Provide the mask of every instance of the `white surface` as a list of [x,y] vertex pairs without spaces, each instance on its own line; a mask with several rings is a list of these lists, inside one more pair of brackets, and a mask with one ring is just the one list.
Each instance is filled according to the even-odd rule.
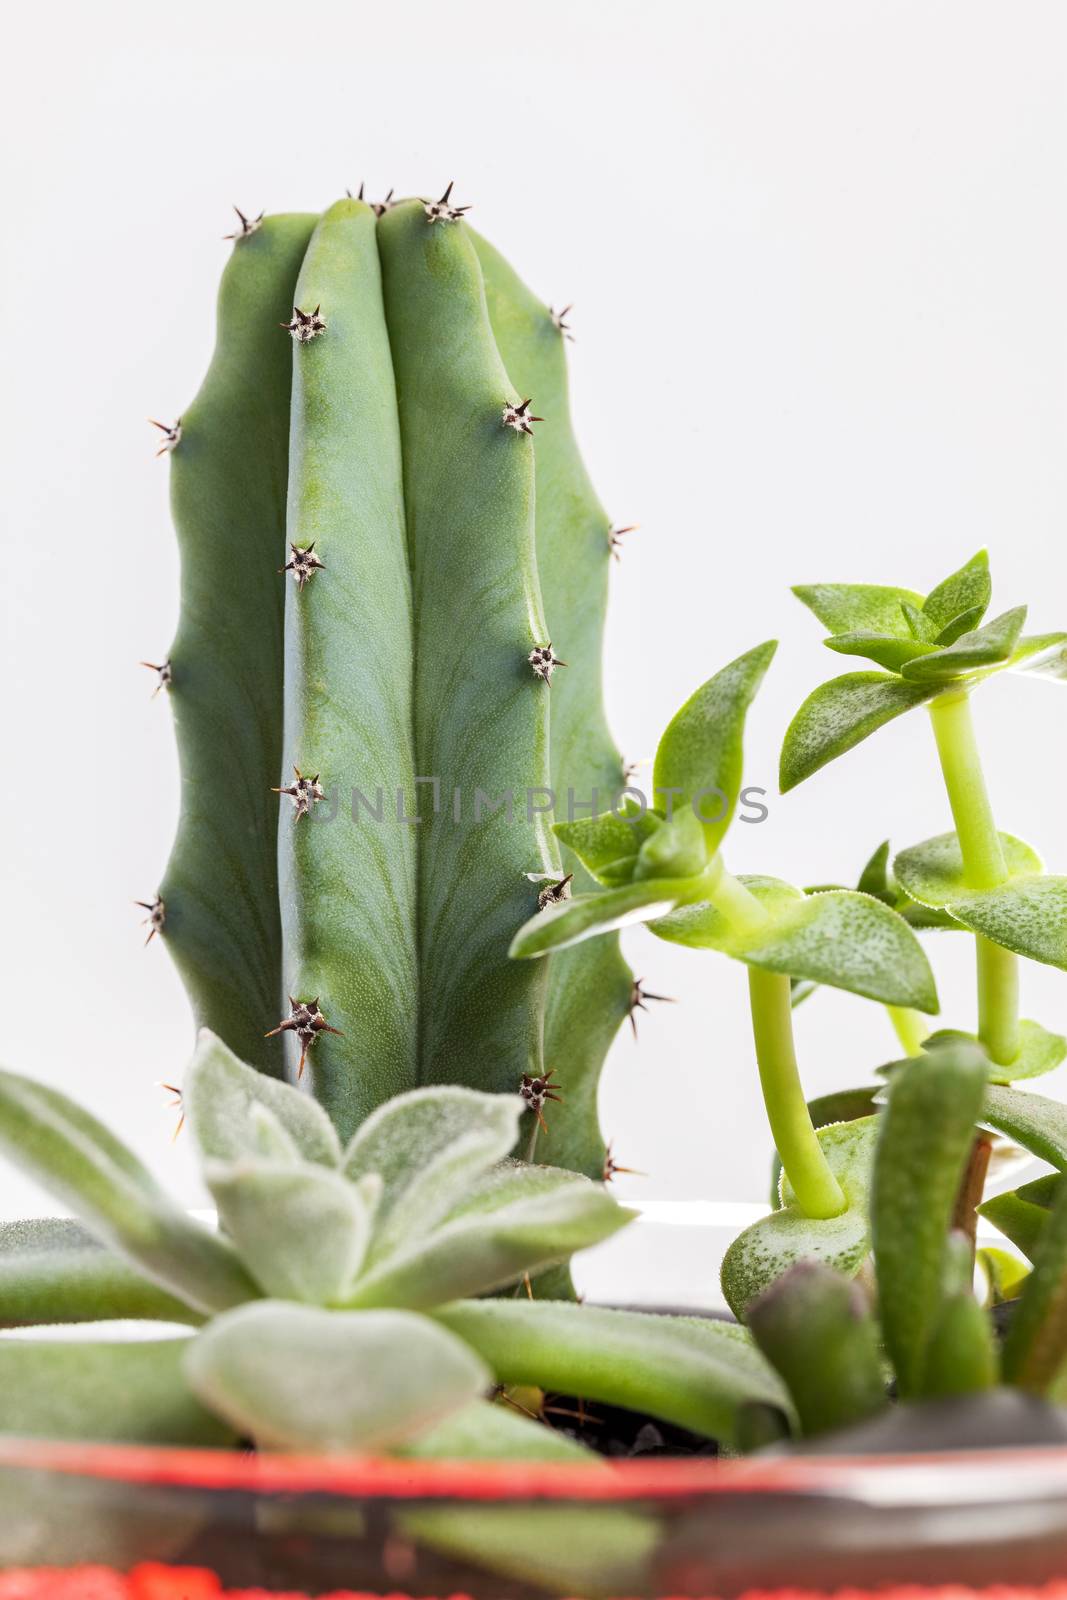
[[[627,754],[646,755],[676,704],[726,659],[771,633],[784,647],[750,725],[747,780],[773,789],[779,736],[803,694],[837,666],[787,584],[843,577],[929,586],[984,541],[992,546],[999,607],[1030,599],[1037,628],[1067,623],[1065,68],[1067,13],[1052,0],[1010,8],[977,0],[764,0],[727,4],[544,1],[534,9],[478,0],[387,5],[186,2],[180,8],[101,2],[24,8],[6,23],[7,239],[3,259],[7,382],[0,425],[5,472],[4,655],[4,1058],[74,1092],[139,1146],[186,1200],[197,1196],[188,1140],[168,1144],[172,1119],[156,1080],[179,1078],[190,1040],[187,1006],[163,948],[143,950],[132,900],[153,894],[174,830],[178,787],[167,705],[137,661],[163,657],[175,623],[177,560],[148,413],[170,420],[193,395],[207,362],[229,208],[322,207],[349,185],[437,192],[454,177],[459,201],[549,301],[575,301],[572,369],[578,425],[595,482],[619,521],[640,523],[614,576],[608,664],[610,714]],[[628,934],[635,969],[681,1002],[641,1019],[641,1044],[621,1034],[604,1081],[603,1114],[619,1160],[650,1175],[619,1180],[619,1193],[760,1202],[768,1162],[737,967]],[[731,838],[730,865],[807,881],[851,877],[887,832],[905,845],[948,825],[928,732],[918,714],[898,723]],[[977,714],[1002,824],[1037,842],[1064,868],[1065,694],[1003,678],[983,693]],[[800,1049],[812,1094],[861,1080],[895,1048],[885,1021],[862,1001],[824,994],[797,1014]],[[963,939],[934,945],[949,1021],[971,1020],[969,957]],[[1064,1021],[1062,974],[1028,970],[1025,1009],[1050,1024]],[[47,1206],[3,1169],[0,1209]]]

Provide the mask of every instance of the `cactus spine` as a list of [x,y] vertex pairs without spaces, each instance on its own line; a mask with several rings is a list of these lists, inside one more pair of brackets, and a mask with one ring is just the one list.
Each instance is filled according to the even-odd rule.
[[[601,707],[599,658],[610,549],[609,526],[580,463],[569,424],[561,328],[499,256],[454,216],[434,218],[419,200],[376,209],[348,198],[321,217],[271,217],[237,239],[222,287],[217,355],[174,450],[173,501],[183,560],[183,616],[171,660],[183,775],[183,816],[164,886],[165,932],[202,1021],[261,1070],[292,1075],[305,1056],[313,1090],[346,1135],[391,1094],[428,1082],[515,1092],[523,1076],[554,1068],[566,1104],[552,1121],[550,1159],[600,1175],[604,1158],[595,1107],[598,1067],[630,1000],[630,978],[613,939],[567,952],[547,967],[507,960],[508,941],[539,902],[530,873],[566,874],[544,810],[549,789],[605,804],[623,780]],[[275,1035],[280,1015],[290,1038],[287,1070]]]

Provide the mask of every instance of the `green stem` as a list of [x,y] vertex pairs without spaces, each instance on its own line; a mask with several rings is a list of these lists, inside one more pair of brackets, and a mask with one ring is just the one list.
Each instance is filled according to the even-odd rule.
[[752,1024],[762,1089],[774,1142],[787,1177],[802,1211],[812,1218],[831,1218],[846,1210],[847,1200],[828,1164],[812,1124],[800,1081],[793,1040],[790,980],[787,976],[749,967],[749,984]]
[[917,1056],[921,1053],[923,1042],[929,1036],[930,1028],[922,1014],[910,1008],[888,1005],[886,1008],[900,1044],[909,1058]]
[[976,934],[979,1023],[979,1036],[992,1060],[997,1064],[1006,1065],[1015,1060],[1020,1048],[1019,1025],[1019,972],[1017,955]]
[[[984,779],[966,690],[954,690],[938,696],[929,707],[943,775],[962,854],[964,877],[970,887],[980,890],[995,888],[1007,879],[1008,871]],[[1015,1059],[1019,1049],[1018,1001],[1019,997],[1018,960],[1015,954],[976,934],[979,1025],[979,1036],[994,1062],[1003,1066]]]
[[741,881],[727,871],[720,857],[716,857],[706,871],[707,878],[710,885],[705,892],[705,897],[723,916],[733,929],[740,933],[755,929],[769,921],[769,914],[763,905]]
[[970,887],[981,890],[993,888],[1004,882],[1008,873],[981,766],[967,691],[956,690],[941,695],[931,702],[930,713],[944,779],[961,849],[965,879]]

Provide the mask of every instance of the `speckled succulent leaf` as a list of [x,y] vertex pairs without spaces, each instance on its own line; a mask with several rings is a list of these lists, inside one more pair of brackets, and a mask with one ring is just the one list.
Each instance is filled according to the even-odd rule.
[[183,1338],[137,1341],[40,1340],[19,1338],[0,1340],[0,1391],[3,1395],[3,1432],[8,1435],[51,1440],[86,1441],[216,1448],[236,1443],[233,1431],[195,1398],[183,1376],[182,1361],[189,1341]]
[[650,834],[641,846],[634,867],[634,881],[698,876],[708,865],[708,853],[704,829],[691,806],[683,806],[672,818]]
[[1009,1239],[1031,1262],[1034,1258],[1050,1212],[1063,1187],[1061,1174],[1057,1173],[1042,1177],[1015,1190],[997,1195],[982,1203],[978,1209],[981,1215]]
[[435,1087],[397,1096],[373,1113],[351,1140],[344,1157],[344,1172],[351,1181],[374,1175],[382,1184],[369,1263],[376,1263],[413,1238],[422,1239],[489,1168],[509,1154],[517,1138],[523,1103],[518,1095],[489,1095],[461,1088]]
[[1054,682],[1067,682],[1067,633],[1060,632],[1020,638],[1008,666],[1013,669],[1041,677]]
[[631,1221],[633,1213],[619,1205],[602,1187],[579,1175],[559,1169],[509,1163],[473,1186],[467,1199],[427,1234],[412,1232],[361,1277],[348,1300],[352,1306],[402,1306],[417,1309],[434,1307],[452,1299],[487,1292],[568,1260],[573,1253],[603,1240]]
[[[945,1292],[928,1340],[919,1387],[920,1397],[934,1400],[976,1394],[994,1387],[999,1380],[999,1351],[991,1319],[975,1297],[970,1282]],[[969,1276],[973,1277],[971,1242],[965,1235],[958,1234],[953,1237],[966,1263]]]
[[918,656],[903,665],[900,670],[905,681],[943,683],[975,670],[1010,661],[1026,619],[1027,607],[1021,606],[1007,612],[981,627],[960,634],[953,643]]
[[0,1327],[120,1320],[148,1320],[167,1323],[198,1323],[203,1319],[183,1301],[172,1296],[135,1270],[128,1262],[100,1244],[78,1221],[56,1218],[16,1221],[0,1226]]
[[719,951],[755,967],[844,989],[886,1003],[934,1013],[938,1008],[936,989],[927,957],[912,930],[900,916],[881,901],[852,890],[837,890],[807,895],[778,880],[744,876],[741,880],[772,915],[767,926],[736,932],[708,902],[686,906],[651,924],[651,931],[670,942]]
[[578,859],[595,882],[608,887],[617,887],[632,881],[640,849],[664,823],[655,811],[640,808],[634,801],[628,801],[617,812],[609,811],[598,817],[554,824],[553,830],[564,846]]
[[787,1391],[744,1328],[727,1322],[693,1317],[660,1315],[544,1301],[532,1303],[501,1299],[462,1302],[442,1308],[434,1318],[472,1346],[488,1364],[499,1383],[534,1384],[560,1394],[580,1391],[589,1402],[621,1406],[735,1444],[739,1413],[746,1404],[766,1404],[790,1416],[793,1410]]
[[615,929],[656,920],[687,901],[700,900],[701,878],[686,877],[677,879],[644,879],[596,894],[576,896],[562,906],[546,908],[523,925],[513,939],[510,954],[520,959],[539,957]]
[[372,1174],[353,1184],[339,1173],[308,1163],[298,1166],[275,1162],[246,1160],[234,1163],[207,1162],[204,1175],[218,1209],[219,1219],[247,1268],[265,1295],[321,1306],[342,1303],[350,1291],[366,1253],[382,1183]]
[[341,1160],[341,1144],[329,1117],[311,1097],[287,1084],[275,1081],[241,1062],[222,1040],[207,1030],[202,1030],[183,1087],[183,1108],[202,1157],[226,1163],[263,1154],[265,1122],[253,1114],[258,1111],[276,1120],[299,1157],[326,1167],[337,1167]]
[[292,357],[277,322],[290,314],[300,263],[317,219],[310,215],[271,216],[232,252],[219,291],[217,341],[210,369],[195,399],[182,414],[180,444],[170,453],[172,510],[181,552],[181,619],[170,654],[172,681],[168,697],[175,720],[182,771],[182,808],[175,845],[160,889],[166,910],[165,939],[190,994],[197,1021],[225,1037],[242,1059],[280,1076],[284,1060],[277,1039],[265,1040],[281,990],[281,932],[278,906],[275,785],[281,762],[282,618],[284,591],[277,573],[285,547],[287,466]]
[[932,643],[939,648],[953,644],[963,635],[970,632],[978,627],[985,612],[985,606],[977,605],[960,614],[938,632]]
[[914,899],[929,906],[945,908],[961,925],[1020,955],[1067,970],[1067,877],[1043,874],[1041,860],[1028,845],[1008,834],[1000,837],[1010,878],[994,889],[977,890],[967,887],[957,835],[949,832],[900,853],[894,863],[894,871],[905,891]]
[[1035,1093],[1002,1086],[991,1085],[987,1088],[982,1113],[982,1121],[1059,1170],[1067,1172],[1067,1106]]
[[877,1328],[865,1295],[852,1280],[815,1261],[798,1262],[747,1307],[746,1323],[760,1349],[785,1381],[797,1410],[802,1433],[807,1437],[858,1422],[881,1411],[888,1402]]
[[730,826],[742,784],[743,738],[746,715],[777,648],[775,641],[768,641],[738,657],[701,686],[672,718],[660,740],[655,757],[653,778],[656,809],[665,810],[666,801],[659,798],[673,793],[674,809],[691,804],[701,821],[708,855],[715,851]]
[[909,640],[911,636],[901,606],[906,603],[921,609],[924,597],[911,590],[888,586],[853,584],[816,584],[794,586],[792,591],[833,635],[863,632]]
[[901,610],[911,637],[921,645],[935,646],[942,630],[936,622],[925,614],[922,609],[904,600],[901,604]]
[[889,870],[890,840],[885,840],[873,853],[864,866],[856,883],[857,890],[893,906],[896,901],[895,885],[891,882]]
[[878,672],[858,672],[838,677],[818,687],[803,703],[787,729],[780,758],[780,787],[784,794],[830,762],[851,749],[884,724],[924,703],[939,691],[940,685],[909,683],[895,676]]
[[987,552],[983,548],[958,570],[937,585],[928,595],[923,605],[924,615],[941,631],[963,613],[976,608],[983,614],[991,599],[992,591]]
[[878,1277],[880,1314],[888,1353],[894,1365],[903,1399],[920,1393],[929,1340],[939,1312],[945,1271],[947,1242],[961,1181],[982,1109],[989,1065],[984,1051],[963,1042],[947,1044],[901,1064],[891,1077],[888,1105],[882,1114],[871,1195],[871,1231]]
[[0,1072],[0,1149],[64,1205],[74,1211],[99,1239],[127,1258],[152,1281],[200,1311],[217,1311],[254,1297],[257,1291],[229,1244],[174,1205],[137,1158],[97,1120],[62,1093],[8,1072]]
[[[880,1085],[834,1091],[807,1101],[807,1109],[814,1128],[819,1129],[835,1123],[853,1121],[876,1115],[885,1087]],[[776,1210],[782,1207],[782,1162],[775,1151],[772,1157],[769,1203]]]
[[[559,642],[568,667],[553,677],[550,728],[551,783],[564,816],[572,794],[577,805],[607,807],[624,780],[621,758],[608,728],[603,705],[601,656],[613,543],[610,520],[595,493],[579,453],[571,420],[563,321],[535,296],[494,248],[471,231],[483,275],[492,330],[510,380],[520,394],[534,396],[544,419],[534,440],[537,560],[548,638]],[[597,1084],[602,1063],[616,1030],[629,1013],[632,977],[613,934],[558,954],[550,966],[544,1024],[546,1062],[567,1062],[567,1118],[557,1132],[556,1160],[594,1177],[602,1169],[604,1148],[597,1115]],[[563,871],[574,873],[574,893],[593,888],[581,865],[564,843]]]
[[1060,1376],[1067,1361],[1067,1187],[1060,1183],[1032,1257],[1032,1270],[1024,1285],[1003,1344],[1003,1370],[1006,1381],[1039,1394],[1048,1391]]
[[[1021,1019],[1018,1024],[1019,1048],[1017,1055],[1006,1066],[988,1060],[989,1082],[996,1084],[1007,1084],[1044,1075],[1059,1066],[1067,1057],[1067,1037],[1049,1031],[1033,1020]],[[943,1043],[957,1041],[968,1042],[978,1048],[984,1048],[977,1036],[958,1030],[939,1030],[924,1041],[923,1049],[933,1049]]]
[[723,1259],[721,1280],[724,1296],[735,1315],[742,1319],[749,1304],[798,1261],[817,1260],[851,1277],[857,1274],[869,1251],[868,1200],[877,1118],[872,1116],[827,1126],[816,1133],[828,1163],[848,1202],[845,1211],[830,1219],[812,1219],[799,1209],[786,1183],[783,1187],[781,1208],[747,1228],[731,1244]]
[[381,1450],[399,1444],[472,1402],[484,1391],[491,1377],[484,1363],[467,1345],[430,1320],[402,1311],[348,1312],[323,1310],[276,1301],[264,1301],[219,1317],[190,1343],[184,1359],[186,1379],[203,1404],[261,1447],[328,1452]]
[[867,632],[852,632],[831,637],[824,641],[827,647],[841,654],[860,656],[873,661],[879,666],[890,672],[899,673],[905,664],[932,650],[933,646],[929,644],[922,644],[911,638],[899,638]]

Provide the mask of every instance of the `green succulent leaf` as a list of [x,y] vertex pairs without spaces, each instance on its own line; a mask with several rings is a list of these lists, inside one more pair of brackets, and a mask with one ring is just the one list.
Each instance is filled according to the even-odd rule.
[[347,1303],[353,1306],[400,1306],[423,1310],[460,1297],[485,1293],[568,1260],[574,1252],[600,1242],[631,1221],[635,1213],[618,1205],[602,1186],[565,1170],[511,1162],[469,1185],[466,1198],[433,1231],[413,1230],[359,1279]]
[[116,1320],[139,1320],[197,1324],[203,1319],[185,1303],[148,1280],[120,1257],[107,1250],[80,1224],[70,1219],[37,1219],[0,1225],[0,1328]]
[[985,1303],[987,1307],[998,1307],[1017,1297],[1021,1286],[1029,1272],[1028,1266],[1012,1253],[995,1247],[983,1247],[976,1252],[976,1264],[981,1271],[986,1285]]
[[877,1117],[872,1116],[819,1129],[817,1135],[829,1166],[846,1196],[847,1210],[830,1219],[811,1219],[798,1208],[787,1181],[783,1182],[782,1207],[744,1230],[732,1243],[723,1258],[721,1287],[734,1315],[742,1319],[751,1303],[798,1261],[816,1260],[850,1277],[855,1276],[869,1253],[868,1193],[870,1185]]
[[1027,610],[1025,606],[1008,611],[984,626],[961,634],[951,644],[918,656],[900,668],[905,680],[926,683],[942,683],[966,673],[1010,661],[1026,618]]
[[890,881],[889,865],[890,841],[885,840],[874,852],[865,865],[856,884],[858,892],[867,894],[892,906],[897,902],[896,886]]
[[[658,1522],[642,1512],[623,1507],[507,1505],[470,1508],[453,1504],[442,1510],[424,1507],[397,1517],[398,1529],[421,1543],[515,1579],[565,1594],[605,1596],[643,1592],[648,1587],[646,1568],[661,1538]],[[416,1460],[507,1461],[554,1462],[610,1471],[607,1462],[554,1428],[548,1427],[501,1404],[480,1401],[455,1414],[400,1449],[402,1455]]]
[[924,615],[940,630],[944,629],[963,613],[977,608],[982,615],[991,601],[992,589],[987,553],[983,548],[960,568],[939,584],[929,593],[923,606]]
[[[336,1169],[342,1160],[339,1138],[327,1114],[312,1097],[239,1061],[222,1040],[208,1030],[202,1028],[183,1088],[183,1108],[203,1159],[230,1162],[291,1149],[293,1157]],[[277,1139],[277,1127],[284,1131],[285,1140]],[[265,1148],[265,1142],[273,1145],[273,1152]]]
[[[901,887],[912,900],[932,908],[950,908],[978,894],[967,884],[958,834],[949,831],[899,852],[893,863],[893,872]],[[1007,833],[1000,833],[999,837],[1009,878],[1040,874],[1044,868],[1041,859],[1027,843]]]
[[629,800],[620,811],[610,811],[599,816],[554,824],[553,831],[563,844],[573,851],[592,876],[604,886],[615,887],[631,882],[641,847],[665,824],[656,813]]
[[[1050,1032],[1034,1021],[1026,1019],[1019,1022],[1020,1047],[1015,1060],[1004,1066],[990,1060],[988,1064],[989,1082],[996,1084],[1007,1084],[1043,1075],[1055,1069],[1067,1058],[1067,1038]],[[978,1048],[984,1048],[977,1036],[958,1030],[940,1030],[924,1040],[924,1049],[936,1048],[942,1043],[963,1040]]]
[[807,895],[775,879],[745,877],[741,880],[771,914],[767,926],[737,932],[715,908],[706,902],[684,907],[650,924],[652,932],[668,941],[696,948],[714,949],[755,967],[840,988],[886,1003],[935,1013],[938,1008],[936,988],[926,955],[906,922],[880,900],[848,889]]
[[3,1396],[3,1433],[16,1437],[140,1444],[216,1447],[234,1443],[234,1434],[196,1400],[183,1376],[182,1361],[190,1340],[183,1337],[143,1341],[84,1341],[17,1339],[0,1339],[0,1392]]
[[901,610],[911,637],[919,644],[934,646],[941,632],[936,623],[926,616],[921,609],[908,602],[902,602]]
[[644,879],[596,894],[580,895],[558,906],[550,906],[527,921],[514,937],[510,949],[511,956],[519,959],[539,957],[618,928],[652,921],[670,912],[678,905],[701,899],[702,881],[700,876],[670,879]]
[[776,641],[766,642],[737,658],[700,687],[671,720],[660,741],[654,762],[654,795],[673,794],[676,809],[692,804],[702,822],[708,856],[714,853],[730,825],[742,784],[743,736],[746,715],[776,650]]
[[150,1279],[198,1311],[215,1312],[257,1296],[258,1291],[229,1244],[175,1206],[132,1152],[97,1120],[62,1093],[10,1072],[0,1072],[0,1146],[12,1161],[79,1216],[101,1241],[118,1251]]
[[[924,1398],[939,1399],[977,1393],[996,1386],[999,1375],[999,1358],[992,1322],[968,1285],[945,1295],[931,1331],[923,1368],[921,1391]],[[971,1253],[970,1240],[962,1239],[969,1266]]]
[[1030,1261],[1034,1259],[1051,1210],[1064,1186],[1061,1173],[1053,1173],[1021,1186],[1017,1189],[994,1197],[979,1206],[979,1213],[1009,1239]]
[[786,1389],[744,1329],[734,1324],[709,1319],[617,1310],[548,1301],[478,1300],[445,1306],[434,1317],[479,1352],[500,1383],[528,1384],[607,1405],[616,1405],[685,1427],[734,1446],[740,1413],[748,1405],[766,1405],[790,1416],[793,1410]]
[[261,1289],[269,1296],[317,1305],[342,1304],[361,1268],[370,1238],[376,1202],[381,1191],[381,1180],[372,1174],[353,1184],[341,1175],[310,1164],[299,1167],[262,1161],[233,1163],[208,1162],[204,1177],[217,1204],[220,1221]]
[[906,603],[920,609],[924,598],[912,590],[887,586],[852,584],[817,584],[794,586],[792,591],[815,615],[820,622],[834,635],[862,632],[908,639],[910,634],[901,609]]
[[942,1303],[948,1237],[961,1180],[973,1143],[976,1124],[981,1116],[989,1066],[985,1052],[965,1042],[944,1045],[901,1064],[893,1074],[877,1150],[871,1198],[871,1227],[878,1278],[880,1313],[887,1350],[894,1365],[903,1399],[920,1394],[929,1343]]
[[[875,1115],[884,1092],[884,1085],[873,1086],[835,1091],[807,1102],[807,1108],[813,1127],[817,1130],[833,1124],[853,1121]],[[770,1205],[775,1211],[782,1206],[782,1165],[780,1157],[776,1151],[772,1158]]]
[[1038,1394],[1048,1391],[1059,1377],[1067,1360],[1067,1186],[1060,1183],[1034,1251],[1032,1270],[1024,1286],[1004,1341],[1003,1366],[1005,1380]]
[[930,644],[922,643],[910,637],[905,639],[865,632],[855,632],[834,636],[824,641],[827,647],[838,653],[863,657],[872,661],[888,671],[899,674],[906,663],[911,662],[934,647]]
[[991,1085],[987,1087],[981,1120],[1059,1170],[1067,1172],[1067,1106],[1030,1091]]
[[524,1105],[519,1095],[489,1095],[457,1086],[421,1088],[393,1098],[369,1117],[350,1142],[344,1157],[344,1173],[353,1182],[374,1176],[382,1184],[373,1239],[368,1258],[368,1267],[427,1234],[489,1169],[509,1155],[516,1141]]
[[780,789],[785,793],[872,734],[878,728],[928,700],[941,689],[939,684],[908,683],[896,676],[877,672],[858,672],[834,679],[818,687],[801,706],[786,732],[780,759]]
[[1020,638],[1009,664],[1011,668],[1057,682],[1067,682],[1067,633],[1060,632]]
[[708,854],[702,825],[691,807],[684,806],[642,843],[634,869],[634,881],[655,880],[696,876],[703,872],[708,864]]
[[955,643],[962,635],[970,632],[978,627],[986,607],[977,605],[961,613],[940,631],[933,642],[938,647],[944,647]]
[[886,1408],[887,1398],[878,1334],[866,1297],[854,1282],[816,1261],[799,1261],[747,1307],[746,1323],[760,1349],[785,1381],[797,1409],[802,1435],[809,1436],[860,1422]]
[[430,1320],[405,1311],[330,1311],[273,1301],[262,1301],[218,1317],[188,1345],[184,1365],[187,1381],[203,1404],[262,1447],[332,1452],[385,1449],[402,1443],[474,1401],[485,1391],[491,1376],[483,1361],[464,1343]]

